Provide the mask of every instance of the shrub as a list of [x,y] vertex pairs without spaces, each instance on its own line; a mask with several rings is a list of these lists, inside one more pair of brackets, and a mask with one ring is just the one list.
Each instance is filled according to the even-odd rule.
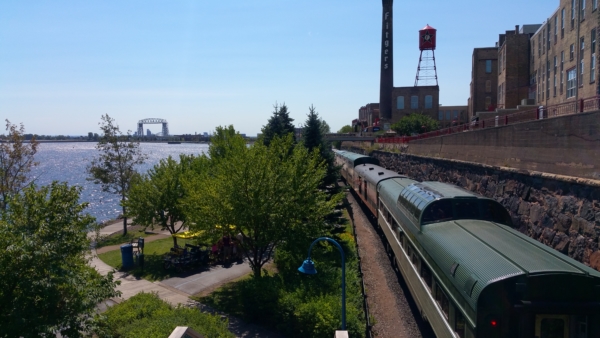
[[156,293],[141,293],[129,299],[108,309],[100,323],[101,330],[97,333],[100,338],[109,337],[121,338],[136,337],[161,338],[169,336],[176,326],[187,326],[208,337],[235,337],[228,329],[228,323],[221,320],[219,316],[202,313],[198,310],[179,306],[175,308],[159,298]]

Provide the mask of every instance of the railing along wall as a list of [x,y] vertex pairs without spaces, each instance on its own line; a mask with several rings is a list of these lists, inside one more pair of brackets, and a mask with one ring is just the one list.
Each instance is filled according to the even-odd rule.
[[374,141],[377,143],[408,143],[411,141],[452,134],[460,132],[465,132],[515,124],[525,122],[574,114],[591,111],[600,110],[600,95],[592,97],[546,107],[542,106],[529,110],[503,116],[495,116],[497,117],[467,123],[437,130],[412,136],[390,137],[379,137]]

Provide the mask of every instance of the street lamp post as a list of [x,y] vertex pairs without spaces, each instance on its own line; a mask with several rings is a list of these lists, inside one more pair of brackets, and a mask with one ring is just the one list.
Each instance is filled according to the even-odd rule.
[[340,252],[342,260],[342,324],[342,330],[346,330],[346,312],[345,307],[346,303],[345,296],[345,255],[343,249],[338,242],[330,238],[326,237],[320,237],[313,241],[309,248],[308,253],[307,259],[303,262],[302,266],[298,268],[299,271],[305,274],[313,275],[317,273],[310,255],[313,247],[317,242],[322,241],[327,241],[333,244]]

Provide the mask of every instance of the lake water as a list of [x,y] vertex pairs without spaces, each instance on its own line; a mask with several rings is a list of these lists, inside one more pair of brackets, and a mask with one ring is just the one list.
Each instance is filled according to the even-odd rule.
[[[32,169],[31,176],[35,178],[36,186],[47,185],[54,181],[66,182],[70,185],[77,185],[83,188],[80,199],[81,202],[89,202],[87,212],[96,218],[98,222],[114,219],[120,214],[122,209],[119,204],[119,195],[111,194],[102,191],[100,186],[90,181],[85,180],[88,176],[86,169],[93,157],[97,156],[99,152],[95,149],[96,143],[92,142],[74,142],[72,143],[44,143],[40,144],[35,158],[39,165]],[[171,156],[178,159],[179,154],[191,154],[198,155],[208,151],[208,144],[189,144],[141,143],[140,148],[148,157],[145,163],[138,168],[138,172],[145,173],[162,159]]]

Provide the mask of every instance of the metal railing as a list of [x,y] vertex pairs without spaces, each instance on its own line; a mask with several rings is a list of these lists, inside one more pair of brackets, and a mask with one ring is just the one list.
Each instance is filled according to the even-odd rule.
[[412,136],[390,137],[379,137],[374,141],[377,143],[409,143],[410,141],[458,133],[509,125],[536,120],[568,115],[597,110],[600,110],[600,95],[592,97],[546,107],[542,106],[532,109],[503,116],[498,116],[482,120],[466,123]]

